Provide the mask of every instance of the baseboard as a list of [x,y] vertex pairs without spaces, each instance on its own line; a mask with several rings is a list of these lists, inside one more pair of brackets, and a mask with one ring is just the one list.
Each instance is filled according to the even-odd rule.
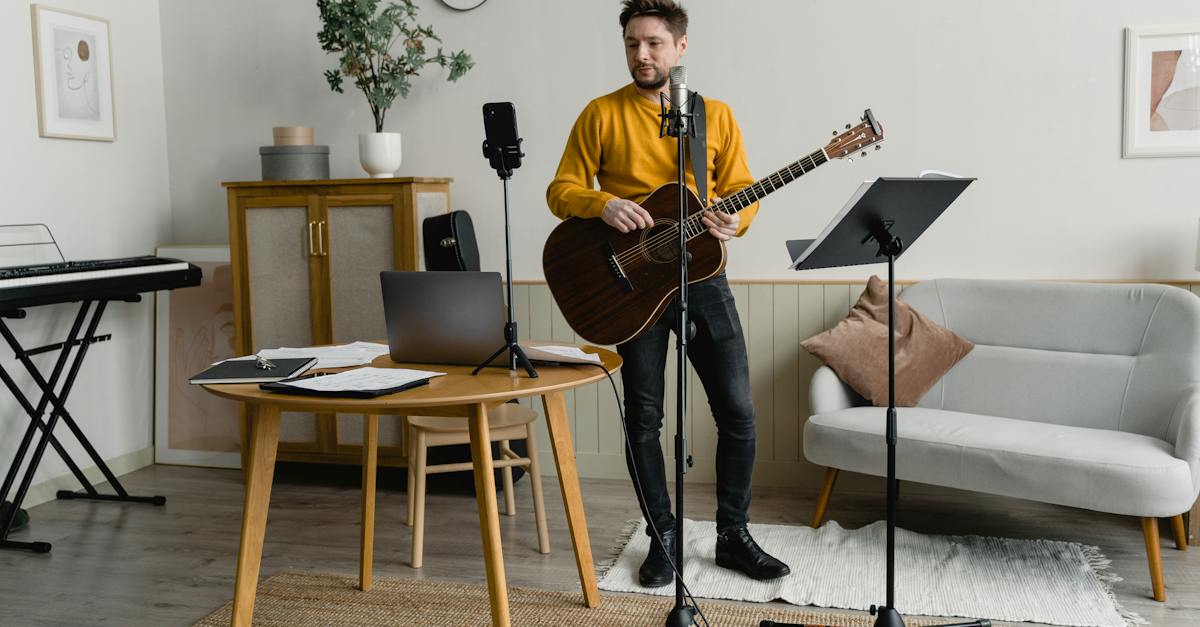
[[[25,497],[22,507],[28,509],[40,504],[56,499],[56,493],[60,490],[78,490],[82,489],[77,478],[72,473],[68,472],[63,475],[32,485]],[[154,447],[152,446],[104,461],[117,477],[154,464]],[[94,486],[107,481],[97,466],[82,469],[84,474]]]

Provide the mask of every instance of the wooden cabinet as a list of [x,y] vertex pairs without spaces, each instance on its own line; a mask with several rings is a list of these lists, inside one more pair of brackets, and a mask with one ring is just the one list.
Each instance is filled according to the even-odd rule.
[[[380,270],[422,270],[421,220],[450,210],[450,178],[392,178],[306,181],[227,182],[230,251],[233,274],[235,341],[238,354],[250,354],[264,348],[291,347],[386,338],[379,278]],[[358,464],[361,460],[362,416],[285,413],[281,426],[279,460]],[[380,417],[379,464],[402,466],[405,462],[398,417]]]

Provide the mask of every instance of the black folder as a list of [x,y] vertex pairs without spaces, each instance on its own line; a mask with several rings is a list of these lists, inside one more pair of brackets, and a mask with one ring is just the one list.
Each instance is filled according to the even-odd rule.
[[300,357],[298,358],[282,358],[271,360],[273,367],[267,368],[259,368],[257,359],[232,359],[223,361],[188,379],[190,384],[254,383],[273,382],[296,376],[305,372],[317,363],[317,357]]

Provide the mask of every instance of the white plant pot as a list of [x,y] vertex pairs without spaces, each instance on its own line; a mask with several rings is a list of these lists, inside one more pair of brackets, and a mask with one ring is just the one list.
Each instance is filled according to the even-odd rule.
[[361,165],[371,178],[390,178],[401,165],[401,134],[396,132],[382,132],[359,134],[359,149]]

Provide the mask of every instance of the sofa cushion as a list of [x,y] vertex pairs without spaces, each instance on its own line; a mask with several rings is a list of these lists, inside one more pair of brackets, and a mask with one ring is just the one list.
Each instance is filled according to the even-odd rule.
[[[801,346],[828,365],[856,392],[877,406],[886,406],[889,400],[888,369],[888,300],[887,283],[872,275],[865,290],[846,318],[831,329],[802,341]],[[908,407],[915,406],[932,387],[972,349],[974,344],[946,329],[898,299],[895,304],[896,356],[896,405]]]
[[[897,475],[899,479],[1027,499],[1124,515],[1169,517],[1190,510],[1195,493],[1189,464],[1174,456],[1174,446],[1160,439],[1138,434],[926,408],[898,409]],[[804,430],[804,452],[808,460],[816,464],[878,476],[886,475],[885,410],[872,407],[854,407],[811,416]]]

